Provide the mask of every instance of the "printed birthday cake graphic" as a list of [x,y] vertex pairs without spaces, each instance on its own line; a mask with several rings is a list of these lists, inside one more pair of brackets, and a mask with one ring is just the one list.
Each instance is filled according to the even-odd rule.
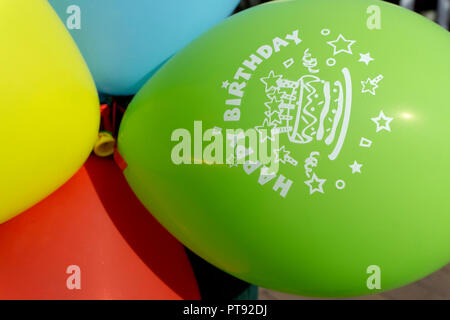
[[[384,74],[368,72],[369,66],[376,65],[376,58],[368,51],[354,52],[358,40],[351,40],[340,33],[334,34],[330,29],[322,29],[317,33],[324,38],[325,42],[316,42],[315,47],[309,47],[306,40],[302,39],[299,29],[288,35],[284,39],[295,39],[295,43],[283,41],[280,37],[273,39],[274,46],[278,45],[275,51],[280,51],[280,45],[293,48],[291,58],[277,63],[275,58],[267,56],[266,59],[272,59],[270,71],[251,79],[251,74],[257,70],[257,66],[249,64],[250,59],[261,64],[263,60],[254,54],[239,67],[234,79],[244,75],[244,80],[258,81],[259,90],[266,100],[261,105],[261,117],[256,119],[257,123],[254,127],[258,133],[261,142],[276,141],[280,143],[274,151],[276,162],[280,164],[278,173],[271,173],[265,168],[261,171],[260,184],[264,184],[275,176],[279,177],[273,189],[277,191],[280,185],[284,188],[281,196],[286,197],[294,182],[283,175],[283,166],[289,166],[293,170],[303,170],[305,179],[301,184],[309,194],[324,194],[332,188],[341,191],[347,187],[350,178],[364,174],[364,164],[358,159],[348,159],[343,156],[352,124],[352,112],[358,108],[365,108],[362,112],[367,112],[367,131],[351,134],[361,134],[358,138],[359,144],[355,146],[352,138],[353,148],[360,148],[361,153],[372,149],[374,139],[382,132],[391,132],[391,124],[394,118],[379,106],[374,105],[371,101],[383,87],[385,79]],[[343,157],[348,164],[333,171],[338,176],[326,177],[321,171],[321,165],[331,165]],[[232,88],[246,88],[246,83],[231,83],[227,80],[221,86],[233,94]],[[239,92],[237,100],[227,100],[227,104],[240,106],[245,92]],[[362,98],[365,105],[354,106],[354,101]],[[266,55],[266,45],[255,51]],[[246,169],[247,174],[254,171],[257,164]],[[320,51],[323,56],[317,57],[313,54]]]
[[[352,100],[352,82],[349,70],[345,67],[342,71],[343,80],[329,81],[323,80],[314,75],[306,75],[295,81],[285,79],[273,71],[266,77],[260,79],[266,85],[265,92],[270,101],[264,105],[269,109],[265,113],[267,121],[274,127],[270,131],[275,134],[287,134],[290,142],[298,144],[307,144],[314,140],[321,141],[328,145],[335,145],[329,156],[332,161],[337,158],[344,143],[350,119]],[[274,83],[269,81],[276,79]]]

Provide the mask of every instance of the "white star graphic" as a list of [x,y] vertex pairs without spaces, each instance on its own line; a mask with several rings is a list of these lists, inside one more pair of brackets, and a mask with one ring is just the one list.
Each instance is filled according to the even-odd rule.
[[367,65],[369,65],[370,62],[376,60],[370,56],[370,53],[366,53],[368,54],[360,54],[361,58],[360,58],[359,62],[363,62]]
[[277,76],[274,71],[270,71],[269,75],[260,79],[265,85],[266,86],[266,90],[264,91],[268,92],[272,90],[272,88],[277,88],[278,84],[276,83],[283,77],[281,76]]
[[[381,111],[379,116],[375,118],[371,118],[371,119],[377,126],[376,132],[378,132],[384,130],[391,132],[390,124],[394,119],[395,118],[388,117],[384,114],[382,110]],[[384,121],[384,125],[383,123]]]
[[280,111],[267,111],[263,114],[265,114],[267,118],[268,117],[270,124],[276,125],[274,124],[280,124],[281,126],[281,120],[279,119],[280,113]]
[[351,46],[357,41],[351,40],[346,40],[342,34],[339,34],[338,38],[334,41],[326,42],[334,48],[334,56],[342,52],[350,54],[353,54],[351,48]]
[[368,92],[372,94],[372,95],[376,95],[376,94],[375,90],[379,87],[378,86],[375,81],[375,79],[372,79],[368,78],[368,80],[364,81],[361,82],[362,86],[363,86],[362,93],[366,93]]
[[[323,184],[328,180],[324,179],[320,179],[315,175],[317,174],[313,173],[312,179],[304,182],[304,183],[310,187],[310,194],[312,194],[316,192],[324,193],[323,186]],[[318,183],[318,186],[315,187],[313,184],[315,184]]]
[[299,164],[298,163],[295,159],[290,156],[291,151],[286,150],[285,146],[280,147],[282,148],[276,149],[274,150],[275,154],[275,162],[280,162],[284,164],[288,163],[294,166],[296,166]]
[[265,118],[262,126],[256,126],[255,129],[259,132],[260,136],[260,141],[263,142],[267,140],[268,139],[272,141],[275,139],[274,135],[280,132],[277,128],[276,124],[270,123],[268,119],[266,118]]
[[361,173],[361,168],[363,165],[358,163],[356,160],[355,160],[353,164],[349,166],[352,170],[352,174],[359,173]]
[[222,83],[222,88],[228,88],[229,84],[230,84],[228,80],[223,82]]
[[[287,151],[285,148],[285,146],[280,147],[282,148],[276,149],[274,151],[276,156],[275,161],[281,161],[281,163],[285,164],[287,159],[290,158],[290,151]],[[280,159],[280,154],[282,154],[282,156]]]

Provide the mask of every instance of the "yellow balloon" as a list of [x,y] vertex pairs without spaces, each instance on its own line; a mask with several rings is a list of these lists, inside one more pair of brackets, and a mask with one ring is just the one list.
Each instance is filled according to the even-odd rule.
[[82,165],[88,156],[97,138],[100,118],[98,95],[90,73],[75,44],[56,14],[46,0],[0,0],[0,223],[4,222],[30,207],[46,197],[68,180]]

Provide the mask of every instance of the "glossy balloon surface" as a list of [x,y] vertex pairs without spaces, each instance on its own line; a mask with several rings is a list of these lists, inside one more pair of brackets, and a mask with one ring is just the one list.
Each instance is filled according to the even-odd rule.
[[99,105],[96,88],[89,71],[75,44],[46,0],[27,1],[23,0],[0,2],[0,197],[0,223],[4,222],[45,198],[69,179],[82,165],[91,151],[97,137],[99,121]]
[[198,36],[219,22],[232,12],[240,0],[163,0],[159,1],[149,0],[135,0],[131,1],[121,0],[49,0],[56,11],[68,28],[83,54],[94,77],[99,91],[106,94],[117,95],[131,95],[136,93],[142,86],[166,60]]
[[119,169],[111,159],[102,159],[92,156],[75,176],[48,198],[16,218],[0,226],[0,299],[84,299],[167,299],[171,300],[200,298],[196,281],[184,249],[145,209],[130,189]]
[[[129,107],[119,134],[119,151],[129,165],[124,174],[137,195],[165,227],[186,245],[213,264],[240,278],[267,288],[311,296],[351,296],[375,293],[404,285],[426,276],[450,261],[450,172],[448,168],[450,156],[450,115],[449,66],[450,40],[448,32],[417,14],[384,2],[365,0],[300,0],[269,3],[236,15],[204,35],[181,52],[148,82]],[[209,146],[220,137],[225,141],[226,129],[256,129],[261,142],[280,140],[272,161],[280,166],[277,171],[265,169],[260,160],[255,164],[207,164],[204,158]],[[180,160],[199,164],[174,164],[173,151],[183,141],[175,134],[180,127],[186,129],[190,135],[190,154]],[[203,145],[199,146],[202,136],[194,130],[194,121],[202,121]],[[251,159],[236,148],[235,158]]]

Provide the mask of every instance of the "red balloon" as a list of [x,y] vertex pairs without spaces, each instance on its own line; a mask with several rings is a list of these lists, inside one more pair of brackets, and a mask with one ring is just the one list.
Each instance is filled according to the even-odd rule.
[[112,160],[91,157],[83,168],[65,185],[44,201],[12,220],[0,226],[0,299],[200,299],[199,293],[193,272],[183,247],[155,220],[141,204],[128,186],[120,170]]

